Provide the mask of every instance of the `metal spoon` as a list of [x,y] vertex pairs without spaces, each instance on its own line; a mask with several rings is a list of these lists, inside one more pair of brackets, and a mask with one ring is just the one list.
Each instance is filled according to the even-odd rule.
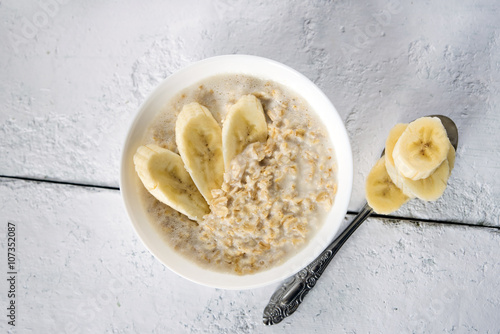
[[[264,324],[269,325],[277,324],[290,315],[295,312],[309,291],[313,288],[320,277],[337,252],[354,232],[374,210],[366,203],[361,211],[341,234],[309,265],[282,284],[274,293],[271,297],[270,301],[264,310],[263,319]],[[456,151],[458,144],[458,130],[454,122],[448,117],[441,115],[432,115],[429,117],[438,117],[441,121],[447,132],[450,141]]]

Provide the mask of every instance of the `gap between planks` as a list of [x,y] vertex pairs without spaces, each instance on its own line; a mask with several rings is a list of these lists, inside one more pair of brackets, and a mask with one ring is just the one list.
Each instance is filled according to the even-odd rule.
[[119,187],[115,187],[102,185],[98,185],[81,183],[64,181],[47,179],[35,178],[16,176],[0,175],[0,178],[3,178],[23,181],[28,182],[45,183],[65,185],[76,186],[88,188],[92,188],[112,190],[120,190]]
[[[419,224],[417,223],[438,224],[478,228],[486,228],[500,231],[500,226],[485,225],[484,223],[479,223],[477,224],[462,222],[441,220],[427,219],[387,215],[383,215],[372,213],[369,217],[384,220],[395,220]],[[0,178],[23,181],[28,182],[45,183],[75,186],[87,188],[92,188],[119,191],[119,187],[116,187],[100,185],[72,182],[56,180],[35,178],[18,176],[0,175]],[[347,211],[346,215],[354,216],[359,213],[355,211]]]

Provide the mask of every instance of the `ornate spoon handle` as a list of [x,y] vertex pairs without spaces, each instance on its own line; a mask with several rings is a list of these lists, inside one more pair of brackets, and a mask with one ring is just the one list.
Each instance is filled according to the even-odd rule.
[[361,211],[341,234],[309,265],[286,281],[277,289],[271,297],[270,301],[264,310],[263,318],[264,324],[271,325],[279,323],[286,317],[295,312],[307,294],[314,286],[334,256],[344,243],[373,211],[366,203]]

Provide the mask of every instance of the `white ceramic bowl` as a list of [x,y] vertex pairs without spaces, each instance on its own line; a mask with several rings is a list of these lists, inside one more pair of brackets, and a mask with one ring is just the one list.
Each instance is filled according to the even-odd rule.
[[[138,235],[150,252],[168,268],[179,275],[194,282],[211,287],[226,289],[242,289],[255,288],[283,280],[299,271],[317,257],[333,239],[346,213],[351,194],[353,172],[351,148],[344,125],[335,108],[321,90],[302,74],[278,62],[256,56],[238,55],[229,55],[210,58],[195,63],[169,76],[156,88],[142,105],[130,127],[123,147],[120,176],[120,188],[128,214]],[[332,208],[324,224],[304,249],[281,265],[259,273],[242,276],[211,271],[201,267],[183,257],[168,246],[149,221],[145,209],[141,204],[137,183],[138,177],[133,166],[133,157],[146,130],[159,110],[166,105],[169,100],[181,90],[212,75],[235,73],[246,74],[281,83],[302,96],[310,105],[327,127],[335,152],[338,169],[337,173],[338,191]]]

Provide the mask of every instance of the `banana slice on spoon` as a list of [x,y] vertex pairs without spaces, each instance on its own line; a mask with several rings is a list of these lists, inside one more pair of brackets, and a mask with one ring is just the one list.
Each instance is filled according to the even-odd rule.
[[403,123],[399,123],[394,126],[390,131],[387,139],[385,145],[385,149],[383,155],[387,172],[391,179],[394,184],[406,194],[409,198],[414,198],[415,196],[406,192],[404,187],[403,176],[397,172],[392,154],[395,146],[398,140],[406,129],[409,124]]
[[454,166],[455,156],[455,150],[450,142],[447,157],[441,164],[429,177],[418,180],[414,180],[407,178],[400,173],[396,167],[394,162],[393,155],[394,147],[409,124],[396,124],[390,131],[386,141],[385,152],[385,164],[387,172],[395,185],[402,190],[404,194],[411,198],[418,198],[429,201],[435,200],[441,196],[446,188],[448,179]]
[[[451,170],[449,161],[454,162],[454,156],[455,152],[451,144],[446,131],[440,119],[436,117],[422,117],[408,124],[398,124],[392,128],[386,141],[385,154],[385,168],[393,184],[399,188],[407,196],[411,198],[416,197],[423,200],[432,201],[440,198],[446,189]],[[373,177],[376,167],[374,167],[367,180],[365,189],[368,203],[377,214],[388,214],[400,207],[395,204],[400,203],[396,197],[391,201],[390,192],[374,191],[373,186]],[[387,205],[381,205],[384,200],[390,202],[394,210],[387,212]],[[404,161],[402,169],[398,162]],[[413,178],[407,177],[405,172],[409,173]],[[391,183],[385,183],[388,188]],[[380,181],[384,180],[382,175]]]
[[[292,277],[279,287],[271,297],[268,305],[264,308],[263,320],[264,324],[271,325],[279,323],[286,317],[294,313],[310,290],[314,287],[317,281],[337,252],[347,240],[373,211],[372,207],[366,204],[361,211],[341,234],[308,266]],[[443,160],[447,159],[449,169],[448,173],[453,169],[455,157],[455,153],[458,143],[458,131],[454,122],[446,116],[438,115],[434,115],[430,117],[438,118],[444,127],[449,140],[448,149],[442,148],[447,151]],[[385,168],[384,157],[373,167],[378,169],[383,167]],[[388,173],[374,173],[385,177]],[[387,177],[385,179],[387,184]]]
[[385,164],[385,157],[381,157],[367,176],[366,185],[366,198],[369,205],[377,208],[377,213],[388,214],[396,210],[409,200],[409,198],[392,180],[387,171]]
[[414,180],[418,180],[428,178],[442,163],[446,158],[448,153],[450,142],[447,136],[447,133],[440,119],[436,117],[422,117],[410,123],[397,141],[393,151],[393,157],[396,168],[404,177]]

